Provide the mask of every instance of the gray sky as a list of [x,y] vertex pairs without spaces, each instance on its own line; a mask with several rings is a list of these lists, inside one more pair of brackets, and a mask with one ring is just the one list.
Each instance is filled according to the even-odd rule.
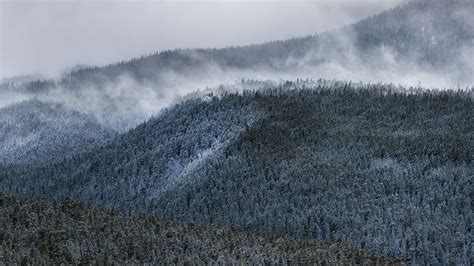
[[402,0],[366,0],[286,1],[210,1],[204,2],[192,1],[116,1],[108,0],[96,1],[88,0],[76,1],[72,0],[54,1],[10,1],[0,0],[0,78],[17,75],[37,73],[49,75],[56,75],[66,68],[79,64],[102,65],[163,50],[177,48],[220,47],[249,44],[303,36],[336,28],[397,5]]

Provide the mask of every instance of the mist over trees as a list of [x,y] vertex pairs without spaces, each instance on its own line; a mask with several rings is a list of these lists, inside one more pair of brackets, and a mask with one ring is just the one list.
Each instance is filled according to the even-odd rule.
[[[474,164],[474,87],[474,63],[474,1],[415,0],[340,29],[301,38],[237,47],[164,51],[105,66],[77,66],[56,79],[39,79],[27,76],[5,79],[0,86],[0,191],[10,196],[0,195],[0,230],[0,263],[107,263],[114,257],[116,263],[323,263],[336,264],[402,262],[415,264],[474,265],[473,226]],[[46,197],[42,200],[22,197]]]
[[62,105],[42,102],[36,99],[33,99],[0,109],[0,164],[35,164],[42,163],[56,159],[63,159],[74,154],[82,153],[102,144],[114,135],[113,131],[100,125],[95,118],[66,108]]
[[[83,68],[68,74],[60,81],[68,86],[81,87],[86,80],[93,84],[110,82],[108,79],[115,79],[126,73],[140,83],[154,83],[161,84],[167,81],[163,74],[167,72],[199,76],[215,68],[232,71],[250,69],[261,71],[287,72],[319,66],[327,62],[340,64],[342,68],[352,69],[356,67],[362,67],[376,71],[372,66],[384,62],[379,55],[389,55],[399,64],[412,63],[440,71],[453,65],[464,70],[472,70],[472,65],[459,64],[463,56],[463,48],[472,50],[474,38],[474,20],[471,15],[474,10],[474,2],[465,0],[444,1],[440,0],[423,0],[408,3],[335,31],[282,41],[276,41],[263,44],[215,49],[182,49],[161,52],[100,68],[96,67]],[[456,85],[464,79],[468,79],[472,85],[471,76],[456,76]],[[397,82],[397,80],[376,80]]]
[[[306,37],[239,47],[200,49],[180,49],[164,51],[101,67],[93,66],[82,66],[67,72],[57,80],[41,80],[29,82],[18,82],[8,81],[0,85],[0,91],[13,91],[21,96],[30,97],[36,96],[43,100],[64,103],[70,108],[96,116],[97,120],[103,125],[122,132],[132,128],[170,104],[177,97],[182,96],[199,88],[212,87],[245,79],[294,79],[303,77],[331,79],[371,83],[384,82],[412,86],[436,87],[442,89],[472,86],[474,66],[471,59],[474,54],[474,20],[471,15],[474,11],[474,3],[468,0],[421,0],[409,2],[338,30],[311,35]],[[18,97],[9,96],[14,100]]]

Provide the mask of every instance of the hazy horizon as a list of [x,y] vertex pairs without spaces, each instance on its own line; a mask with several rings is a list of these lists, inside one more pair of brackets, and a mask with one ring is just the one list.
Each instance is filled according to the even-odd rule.
[[199,48],[235,46],[253,44],[305,36],[338,28],[390,8],[398,4],[402,0],[376,1],[372,0],[360,1],[300,1],[296,2],[268,1],[251,2],[247,1],[142,1],[138,2],[122,1],[0,1],[0,78],[33,74],[39,74],[53,77],[76,65],[104,65],[160,51],[178,48]]

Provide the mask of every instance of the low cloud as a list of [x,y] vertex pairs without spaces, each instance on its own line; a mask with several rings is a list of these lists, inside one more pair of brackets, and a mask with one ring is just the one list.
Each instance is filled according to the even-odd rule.
[[[221,65],[205,57],[197,51],[184,51],[185,55],[201,63],[198,67],[191,68],[184,72],[168,67],[157,69],[153,65],[148,69],[142,67],[140,71],[155,75],[150,82],[137,81],[134,76],[126,72],[114,78],[102,77],[108,82],[97,84],[84,82],[79,88],[73,89],[59,85],[52,89],[35,93],[14,91],[2,92],[0,107],[33,97],[46,101],[63,103],[73,109],[95,115],[99,121],[108,126],[121,131],[134,126],[172,104],[179,98],[198,90],[215,90],[221,83],[231,87],[243,79],[266,80],[293,80],[301,78],[336,80],[369,83],[388,83],[396,85],[442,89],[471,87],[474,83],[474,63],[470,59],[474,57],[473,45],[460,46],[446,64],[438,67],[433,67],[421,61],[423,54],[415,49],[407,56],[400,55],[394,47],[384,44],[373,47],[368,51],[362,51],[357,43],[357,32],[351,27],[346,27],[342,30],[334,31],[315,36],[315,43],[301,54],[293,54],[275,61],[272,66],[255,66],[243,69]],[[436,42],[445,38],[439,30],[435,18],[427,16],[422,18],[423,26],[419,25],[416,20],[409,24],[415,32],[426,35],[423,40],[427,40],[433,45],[438,45]],[[460,11],[456,16],[459,24],[468,26],[473,24],[473,18]]]

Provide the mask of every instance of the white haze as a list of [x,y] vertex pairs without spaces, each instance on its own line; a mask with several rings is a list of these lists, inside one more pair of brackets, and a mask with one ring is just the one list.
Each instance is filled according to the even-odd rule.
[[[414,61],[399,61],[395,52],[389,47],[380,47],[371,51],[371,58],[370,63],[355,52],[353,36],[347,32],[343,34],[335,34],[337,46],[342,47],[343,53],[334,53],[332,48],[334,43],[330,42],[316,49],[308,51],[303,60],[290,57],[283,63],[293,68],[289,71],[275,72],[265,69],[250,69],[246,70],[224,69],[213,63],[209,63],[204,67],[199,69],[199,75],[195,76],[184,75],[178,72],[169,72],[161,74],[159,86],[146,86],[139,84],[126,74],[99,89],[86,86],[79,90],[72,90],[59,87],[44,94],[28,94],[2,93],[0,100],[0,107],[33,97],[37,97],[41,100],[62,103],[73,109],[95,115],[100,122],[117,130],[121,131],[134,126],[175,102],[175,100],[199,89],[216,88],[221,84],[227,84],[235,88],[241,79],[272,80],[276,82],[301,78],[337,80],[370,83],[392,83],[397,85],[443,89],[450,88],[466,87],[474,85],[474,64],[472,60],[474,53],[472,47],[463,48],[458,58],[452,58],[452,64],[446,67],[446,71],[440,72],[421,67]],[[205,34],[199,38],[197,32],[190,36],[196,38],[196,43],[203,45],[202,41],[210,38],[218,42],[222,40],[218,36],[210,37]],[[229,44],[234,44],[247,41],[246,37],[235,35],[236,39],[232,42],[224,35],[222,45]],[[328,51],[333,53],[329,55],[330,60],[315,66],[310,63],[315,59],[328,57]],[[121,56],[128,54],[119,47],[109,47]],[[278,35],[271,36],[265,35],[264,38],[277,38]],[[112,40],[120,46],[121,40]]]
[[[143,86],[127,75],[123,75],[118,79],[99,89],[95,87],[85,87],[76,91],[66,88],[59,87],[44,94],[27,95],[23,94],[14,95],[16,98],[10,98],[8,102],[24,100],[29,97],[35,97],[41,100],[65,104],[69,108],[95,115],[100,122],[119,131],[123,131],[136,125],[173,103],[179,98],[198,90],[215,91],[221,84],[240,91],[239,83],[241,79],[270,80],[277,84],[282,81],[310,78],[316,80],[320,78],[326,79],[367,83],[391,83],[397,86],[422,86],[426,88],[457,88],[457,82],[448,75],[444,76],[421,69],[415,63],[405,62],[396,62],[392,53],[389,49],[382,48],[375,52],[380,61],[375,62],[371,65],[363,64],[358,56],[350,53],[319,66],[308,66],[299,61],[301,65],[294,70],[276,73],[263,69],[235,70],[225,70],[214,64],[210,64],[205,67],[205,74],[194,77],[185,76],[175,72],[168,72],[160,77],[164,84],[158,87]],[[313,54],[308,53],[308,62]]]
[[[391,83],[395,85],[410,86],[441,89],[452,88],[457,88],[459,84],[459,76],[451,73],[458,73],[457,71],[442,73],[431,72],[418,66],[415,62],[399,62],[391,49],[385,46],[372,51],[372,56],[377,59],[368,64],[362,61],[361,56],[352,51],[352,38],[345,36],[339,36],[338,43],[344,46],[346,53],[333,56],[329,62],[316,66],[310,66],[309,62],[325,53],[325,48],[309,51],[304,60],[295,60],[288,58],[286,64],[295,66],[293,70],[282,72],[273,72],[266,69],[233,70],[221,69],[218,65],[210,63],[206,66],[199,69],[200,74],[194,77],[175,72],[162,73],[160,79],[162,85],[157,87],[143,86],[127,75],[122,75],[119,79],[112,81],[105,86],[99,89],[95,87],[84,87],[79,90],[66,89],[59,87],[44,94],[27,95],[23,94],[11,94],[0,99],[0,106],[34,97],[41,100],[62,103],[73,109],[95,115],[100,122],[119,131],[125,130],[134,126],[175,102],[175,100],[197,90],[203,90],[207,88],[216,89],[220,84],[224,84],[235,89],[241,79],[272,80],[277,83],[281,80],[293,80],[301,78],[336,80],[369,83]],[[471,53],[473,50],[466,49],[454,65],[458,65],[462,62],[472,67],[472,62],[464,58],[465,53]],[[471,76],[467,75],[468,82],[474,83]]]
[[196,48],[223,47],[231,45],[243,45],[303,36],[337,28],[394,6],[402,0],[392,0],[296,1],[155,1],[148,0],[128,1],[97,0],[93,1],[26,0],[10,1],[0,0],[0,78],[33,73],[54,76],[66,69],[77,64],[94,65],[103,65],[163,50],[179,48]]

